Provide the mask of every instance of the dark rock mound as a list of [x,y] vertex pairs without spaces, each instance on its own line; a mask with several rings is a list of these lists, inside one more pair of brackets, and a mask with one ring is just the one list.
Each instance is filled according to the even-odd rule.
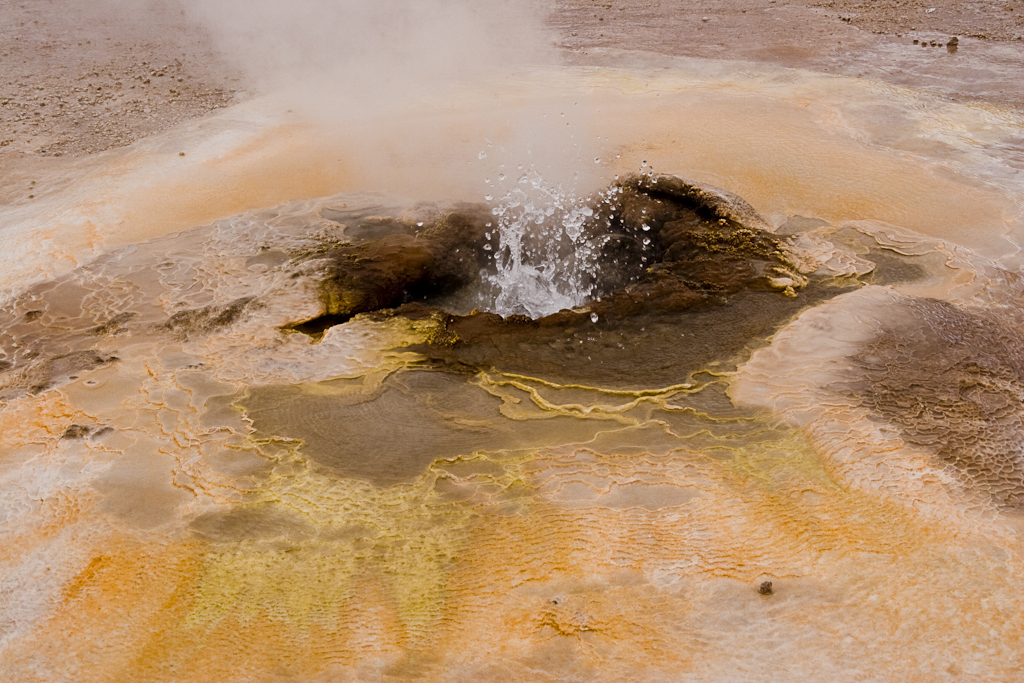
[[[595,273],[597,299],[583,309],[558,313],[555,324],[596,314],[602,318],[684,310],[706,303],[721,303],[730,295],[743,290],[781,291],[791,296],[806,283],[789,260],[784,243],[768,229],[768,225],[746,201],[725,191],[664,175],[634,175],[621,179],[591,202],[597,208],[584,230],[602,239],[599,271]],[[481,270],[494,266],[484,240],[492,217],[485,206],[464,205],[415,233],[392,232],[376,240],[335,245],[316,257],[325,259],[319,275],[324,314],[321,319],[298,321],[290,327],[315,334],[331,324],[343,323],[355,314],[394,308],[413,302],[430,303],[459,290],[479,284]]]
[[332,324],[343,323],[356,314],[397,307],[411,301],[421,301],[442,296],[477,282],[486,257],[483,247],[488,215],[484,207],[467,205],[438,219],[432,224],[414,233],[392,232],[378,239],[357,243],[336,244],[314,257],[324,260],[319,270],[321,299],[324,309],[323,319],[300,321],[290,327],[315,334]]
[[668,176],[629,176],[601,194],[589,229],[609,235],[601,260],[599,298],[578,309],[566,310],[534,320],[522,315],[505,316],[476,311],[469,315],[454,315],[427,303],[410,303],[382,314],[435,319],[440,323],[430,342],[414,349],[441,363],[542,376],[555,381],[585,381],[607,386],[662,386],[680,382],[703,367],[742,356],[754,340],[762,340],[803,308],[844,290],[817,288],[800,299],[794,295],[806,283],[788,259],[785,242],[767,230],[766,222],[743,200],[729,193]]

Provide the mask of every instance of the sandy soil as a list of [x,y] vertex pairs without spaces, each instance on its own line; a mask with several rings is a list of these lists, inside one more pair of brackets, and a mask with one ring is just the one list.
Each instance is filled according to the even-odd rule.
[[855,77],[863,77],[921,89],[958,100],[983,100],[1018,109],[1024,106],[1024,81],[1019,77],[1024,58],[1024,2],[960,2],[952,0],[900,0],[893,2],[842,0],[705,0],[684,11],[671,0],[557,0],[548,22],[563,35],[563,46],[578,63],[593,61],[595,48],[631,49],[681,56],[753,61]]
[[[982,100],[1016,108],[1024,107],[1024,79],[1018,78],[1024,58],[1024,0],[1001,2],[962,2],[951,0],[902,0],[892,3],[845,0],[709,0],[683,7],[669,0],[551,0],[548,24],[557,34],[567,62],[593,65],[609,59],[608,50],[634,50],[681,56],[739,59],[876,79],[926,89],[952,98]],[[78,157],[121,146],[247,97],[242,77],[216,53],[207,34],[172,3],[127,12],[114,9],[109,0],[38,0],[0,3],[0,204],[33,200],[36,174],[53,157]],[[955,50],[946,46],[953,35],[959,38]]]
[[215,53],[201,27],[189,23],[178,9],[151,7],[136,14],[115,11],[104,3],[75,0],[35,0],[0,3],[0,204],[34,199],[36,171],[51,165],[45,158],[82,156],[129,144],[140,138],[208,113],[245,97],[239,77]]
[[129,144],[140,137],[229,104],[235,96],[239,81],[210,49],[201,28],[188,23],[179,10],[154,8],[136,16],[112,12],[101,4],[64,0],[46,0],[23,3],[0,3],[0,116],[0,144],[9,150],[47,156],[80,155]]

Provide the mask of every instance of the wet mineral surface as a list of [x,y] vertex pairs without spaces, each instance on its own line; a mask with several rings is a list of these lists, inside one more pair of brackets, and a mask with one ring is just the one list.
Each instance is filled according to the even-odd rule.
[[[483,2],[423,2],[394,22],[387,3],[139,3],[54,1],[0,6],[0,216],[0,681],[672,680],[1018,681],[1022,665],[1021,378],[1022,283],[1021,10],[1012,3],[715,0],[700,7],[644,0],[544,2],[551,36],[516,33],[517,18]],[[566,205],[533,207],[552,224],[575,217],[580,235],[547,251],[547,285],[572,284],[537,308],[497,296],[522,273],[509,272],[509,194],[527,168],[583,194]],[[267,71],[294,57],[313,70],[334,60],[356,68],[281,95],[257,87]],[[490,38],[538,38],[553,51],[541,66],[511,58],[488,64]],[[436,54],[458,55],[480,79],[438,83]],[[246,49],[234,68],[213,41],[235,35]],[[372,32],[347,14],[358,6],[385,20]],[[549,233],[533,222],[522,246],[542,247]],[[200,22],[234,4],[239,14]]]
[[[389,679],[686,679],[864,678],[913,669],[927,679],[966,671],[1011,678],[1020,646],[1020,542],[1015,525],[1021,497],[1019,340],[1013,317],[987,318],[976,298],[1020,287],[1011,274],[922,238],[793,216],[778,231],[736,195],[667,175],[628,176],[595,195],[586,233],[603,250],[592,301],[540,318],[445,308],[446,301],[485,303],[489,211],[478,205],[406,204],[383,196],[350,194],[286,204],[116,250],[6,300],[0,313],[0,391],[7,547],[1,664],[6,675],[25,680]],[[971,270],[973,282],[941,300],[923,294]],[[892,283],[922,291],[898,294]]]

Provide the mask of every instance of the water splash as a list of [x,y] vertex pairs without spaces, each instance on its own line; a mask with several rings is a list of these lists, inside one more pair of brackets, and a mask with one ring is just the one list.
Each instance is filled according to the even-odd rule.
[[532,165],[522,173],[513,187],[500,198],[492,211],[497,220],[497,229],[492,233],[493,271],[483,274],[484,285],[493,296],[492,310],[501,315],[523,314],[536,318],[584,304],[594,296],[600,248],[605,236],[595,236],[591,228],[595,211],[571,189],[548,183]]

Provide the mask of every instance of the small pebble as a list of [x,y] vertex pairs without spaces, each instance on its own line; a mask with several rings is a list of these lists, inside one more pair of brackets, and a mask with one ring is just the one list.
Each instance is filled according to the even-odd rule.
[[762,595],[769,595],[773,594],[773,585],[771,581],[765,581],[761,583],[757,591]]
[[185,156],[185,153],[183,152],[179,152],[179,156]]

